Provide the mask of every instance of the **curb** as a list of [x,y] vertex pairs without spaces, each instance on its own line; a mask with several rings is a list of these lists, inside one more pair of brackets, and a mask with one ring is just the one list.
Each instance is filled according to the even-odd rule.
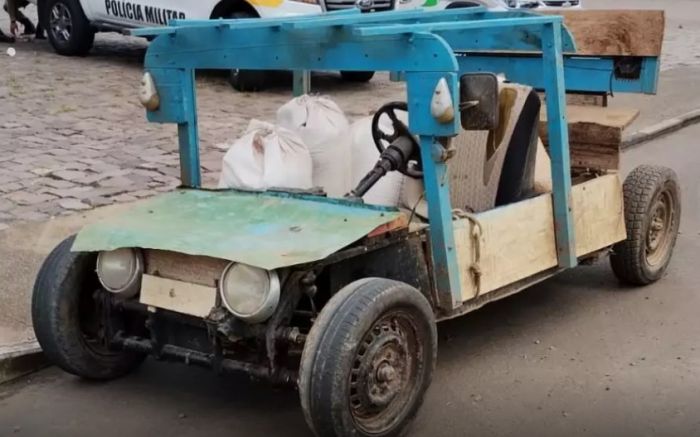
[[39,370],[49,365],[38,343],[34,341],[0,347],[0,384],[4,383],[22,376]]
[[698,109],[673,118],[668,119],[632,134],[623,140],[621,148],[626,149],[652,140],[662,136],[679,130],[683,128],[700,122],[700,109]]

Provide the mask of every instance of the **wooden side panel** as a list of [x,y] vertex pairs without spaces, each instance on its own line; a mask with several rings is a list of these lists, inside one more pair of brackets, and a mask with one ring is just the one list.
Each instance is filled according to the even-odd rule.
[[[482,232],[480,248],[481,252],[479,267],[482,273],[480,294],[488,292],[557,265],[557,260],[551,195],[545,195],[476,215],[482,226]],[[459,266],[461,275],[462,299],[467,300],[476,297],[476,288],[469,268],[474,263],[473,241],[470,237],[470,222],[464,219],[455,223],[455,235]]]
[[183,282],[144,274],[142,280],[142,285],[140,297],[140,302],[146,305],[200,317],[206,317],[215,305],[217,292],[216,288]]
[[572,187],[572,206],[576,236],[576,253],[579,257],[596,251],[618,242],[626,238],[623,197],[621,183],[618,175],[612,174],[597,178]]
[[542,13],[564,16],[564,25],[572,32],[577,46],[577,54],[599,56],[660,56],[662,47],[665,23],[664,10],[577,10],[561,11],[551,10]]
[[[481,273],[480,294],[484,294],[557,266],[557,260],[551,195],[544,195],[475,215],[482,226],[479,269]],[[574,186],[572,190],[572,204],[576,242],[576,256],[583,256],[611,245],[626,238],[621,185],[617,175],[607,175]],[[476,297],[476,285],[472,274],[475,258],[474,244],[471,236],[472,226],[467,218],[454,223],[458,263],[461,275],[462,300],[466,301]]]

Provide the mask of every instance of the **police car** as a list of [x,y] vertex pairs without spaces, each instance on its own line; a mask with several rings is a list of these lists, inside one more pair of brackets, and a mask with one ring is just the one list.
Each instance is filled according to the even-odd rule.
[[316,0],[132,0],[38,0],[37,5],[40,19],[48,31],[49,40],[57,53],[70,56],[87,54],[92,46],[96,32],[105,31],[113,31],[122,32],[127,29],[143,27],[164,26],[172,19],[205,19],[228,18],[276,17],[318,13],[323,10]]
[[[470,1],[448,0],[36,0],[40,19],[47,33],[49,41],[57,53],[68,56],[82,56],[90,52],[96,32],[109,31],[123,32],[129,29],[142,27],[165,26],[171,19],[196,19],[280,17],[319,13],[356,7],[365,12],[421,7],[438,9],[484,5],[492,9],[503,5],[502,0],[474,0]],[[263,88],[266,81],[266,71],[231,71],[231,83],[237,90],[252,91]],[[340,72],[345,80],[360,82],[369,81],[374,72]]]

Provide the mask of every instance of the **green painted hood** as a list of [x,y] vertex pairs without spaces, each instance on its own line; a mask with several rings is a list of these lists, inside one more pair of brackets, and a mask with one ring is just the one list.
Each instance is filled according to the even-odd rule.
[[72,251],[98,251],[129,247],[167,250],[193,255],[202,255],[230,260],[268,269],[272,269],[320,260],[365,236],[376,228],[397,218],[400,214],[397,209],[364,205],[353,202],[316,196],[272,192],[258,193],[230,190],[212,191],[198,190],[179,190],[146,200],[119,215],[87,226],[80,231],[72,247]]

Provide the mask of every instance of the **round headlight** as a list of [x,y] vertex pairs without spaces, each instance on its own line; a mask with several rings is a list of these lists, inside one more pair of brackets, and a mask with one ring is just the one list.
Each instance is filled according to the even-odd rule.
[[127,248],[122,248],[116,250],[100,252],[97,258],[97,264],[96,269],[99,281],[104,288],[110,292],[114,293],[126,298],[135,296],[139,292],[140,286],[140,282],[143,271],[143,261],[141,253],[137,249]]
[[270,271],[240,263],[232,263],[227,266],[222,275],[219,288],[222,301],[226,308],[237,317],[249,323],[256,323],[264,321],[273,314],[279,302],[280,292],[280,281],[276,272]]

